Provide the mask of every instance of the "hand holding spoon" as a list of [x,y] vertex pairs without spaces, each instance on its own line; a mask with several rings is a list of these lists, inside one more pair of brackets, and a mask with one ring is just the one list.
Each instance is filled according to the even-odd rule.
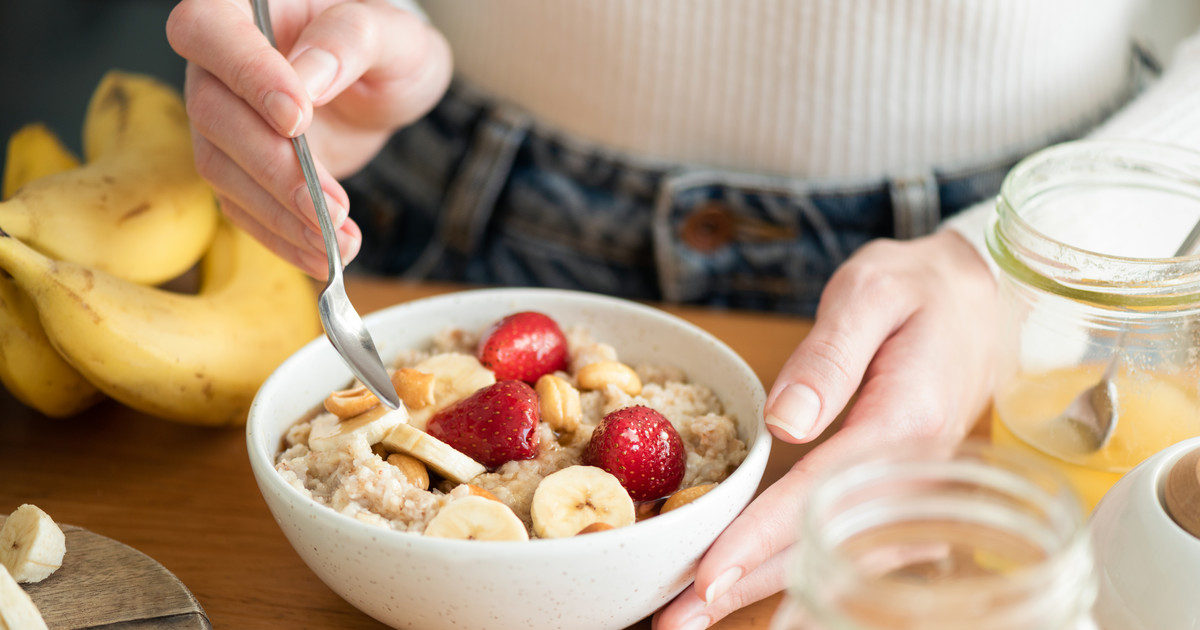
[[[381,401],[390,408],[397,409],[400,404],[400,399],[379,356],[371,336],[346,294],[343,277],[343,267],[333,225],[305,136],[301,134],[292,140],[316,213],[323,237],[329,266],[327,283],[318,300],[319,314],[327,337],[356,377]],[[251,0],[255,21],[272,46],[276,45],[266,0]]]

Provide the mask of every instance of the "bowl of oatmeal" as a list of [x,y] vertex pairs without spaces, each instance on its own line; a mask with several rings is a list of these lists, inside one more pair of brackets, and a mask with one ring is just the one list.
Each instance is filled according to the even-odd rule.
[[653,307],[594,294],[547,289],[482,289],[437,296],[389,307],[363,317],[405,403],[392,411],[360,387],[326,339],[314,340],[283,363],[260,388],[247,421],[247,445],[253,472],[271,513],[302,560],[332,590],[363,612],[393,627],[420,629],[534,627],[580,630],[624,628],[651,614],[689,585],[701,554],[754,496],[769,455],[770,437],[761,418],[766,392],[749,366],[725,344],[694,325]]

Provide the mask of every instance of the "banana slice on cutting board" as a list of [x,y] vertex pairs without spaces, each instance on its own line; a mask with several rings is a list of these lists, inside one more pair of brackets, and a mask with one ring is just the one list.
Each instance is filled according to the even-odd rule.
[[458,483],[466,483],[478,475],[487,471],[486,467],[442,441],[408,424],[398,424],[382,441],[384,447],[391,452],[405,453],[421,461],[444,477]]
[[425,536],[471,540],[512,541],[528,541],[528,533],[523,523],[508,506],[500,502],[480,496],[470,495],[453,501],[442,508],[428,524],[424,532]]
[[597,467],[577,465],[560,470],[545,477],[536,488],[532,499],[531,512],[534,531],[540,538],[554,538],[574,536],[596,523],[603,523],[614,528],[632,525],[635,521],[635,509],[631,497],[615,476]]
[[47,630],[47,626],[40,612],[28,594],[21,587],[4,566],[0,564],[0,630]]
[[313,421],[308,443],[309,448],[314,451],[328,451],[346,447],[355,441],[362,440],[368,447],[380,442],[395,428],[404,424],[408,416],[406,409],[402,406],[394,410],[380,404],[358,415],[344,419],[331,415],[322,416]]
[[412,367],[417,371],[434,375],[434,403],[410,411],[409,424],[423,431],[429,419],[440,410],[472,394],[482,388],[492,384],[496,381],[494,373],[486,368],[473,356],[461,353],[447,353],[429,357]]
[[50,516],[34,505],[24,504],[11,513],[0,530],[0,562],[15,581],[25,583],[38,582],[46,578],[61,566],[66,547],[64,534]]

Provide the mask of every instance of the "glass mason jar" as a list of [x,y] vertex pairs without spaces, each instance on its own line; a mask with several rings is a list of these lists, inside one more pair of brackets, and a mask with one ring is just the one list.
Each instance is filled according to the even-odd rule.
[[812,485],[792,556],[787,594],[771,622],[773,630],[1095,630],[1091,614],[1097,586],[1092,547],[1080,500],[1060,472],[1018,450],[969,440],[956,447],[910,446],[832,470]]
[[[1165,447],[1200,433],[1200,351],[1196,324],[1200,311],[1200,256],[1175,256],[1200,219],[1200,154],[1181,148],[1146,143],[1082,141],[1055,146],[1027,158],[1011,170],[1003,184],[987,240],[992,257],[999,268],[1000,327],[991,439],[997,443],[1015,445],[1056,465],[1069,477],[1090,511],[1123,473]],[[1064,413],[1080,394],[1099,384],[1112,366],[1110,393],[1096,403],[1101,408],[1113,399],[1116,423],[1102,448]]]

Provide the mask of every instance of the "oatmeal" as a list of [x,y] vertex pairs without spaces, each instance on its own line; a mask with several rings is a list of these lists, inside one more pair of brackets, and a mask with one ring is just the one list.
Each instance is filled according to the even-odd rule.
[[[403,352],[393,367],[393,378],[419,378],[422,393],[406,411],[391,411],[380,405],[353,417],[341,417],[326,409],[296,423],[288,430],[275,467],[286,481],[317,502],[358,520],[395,530],[453,537],[486,539],[502,529],[509,540],[518,520],[529,537],[556,536],[626,525],[653,514],[665,498],[679,490],[720,483],[746,458],[746,445],[738,438],[736,421],[709,387],[688,381],[683,370],[669,365],[621,363],[616,350],[577,326],[560,332],[554,322],[501,326],[484,331],[445,330],[424,347]],[[550,325],[556,334],[534,354],[518,355],[505,351],[527,347],[527,339],[504,346],[510,336],[541,328]],[[571,513],[577,503],[570,494],[592,492],[597,513]],[[429,489],[411,476],[411,458],[428,465]],[[516,517],[510,523],[496,516],[498,500]],[[392,453],[406,453],[405,467],[387,463]],[[464,501],[452,511],[445,507],[471,496],[490,498],[490,502]],[[331,410],[350,409],[343,391]]]

